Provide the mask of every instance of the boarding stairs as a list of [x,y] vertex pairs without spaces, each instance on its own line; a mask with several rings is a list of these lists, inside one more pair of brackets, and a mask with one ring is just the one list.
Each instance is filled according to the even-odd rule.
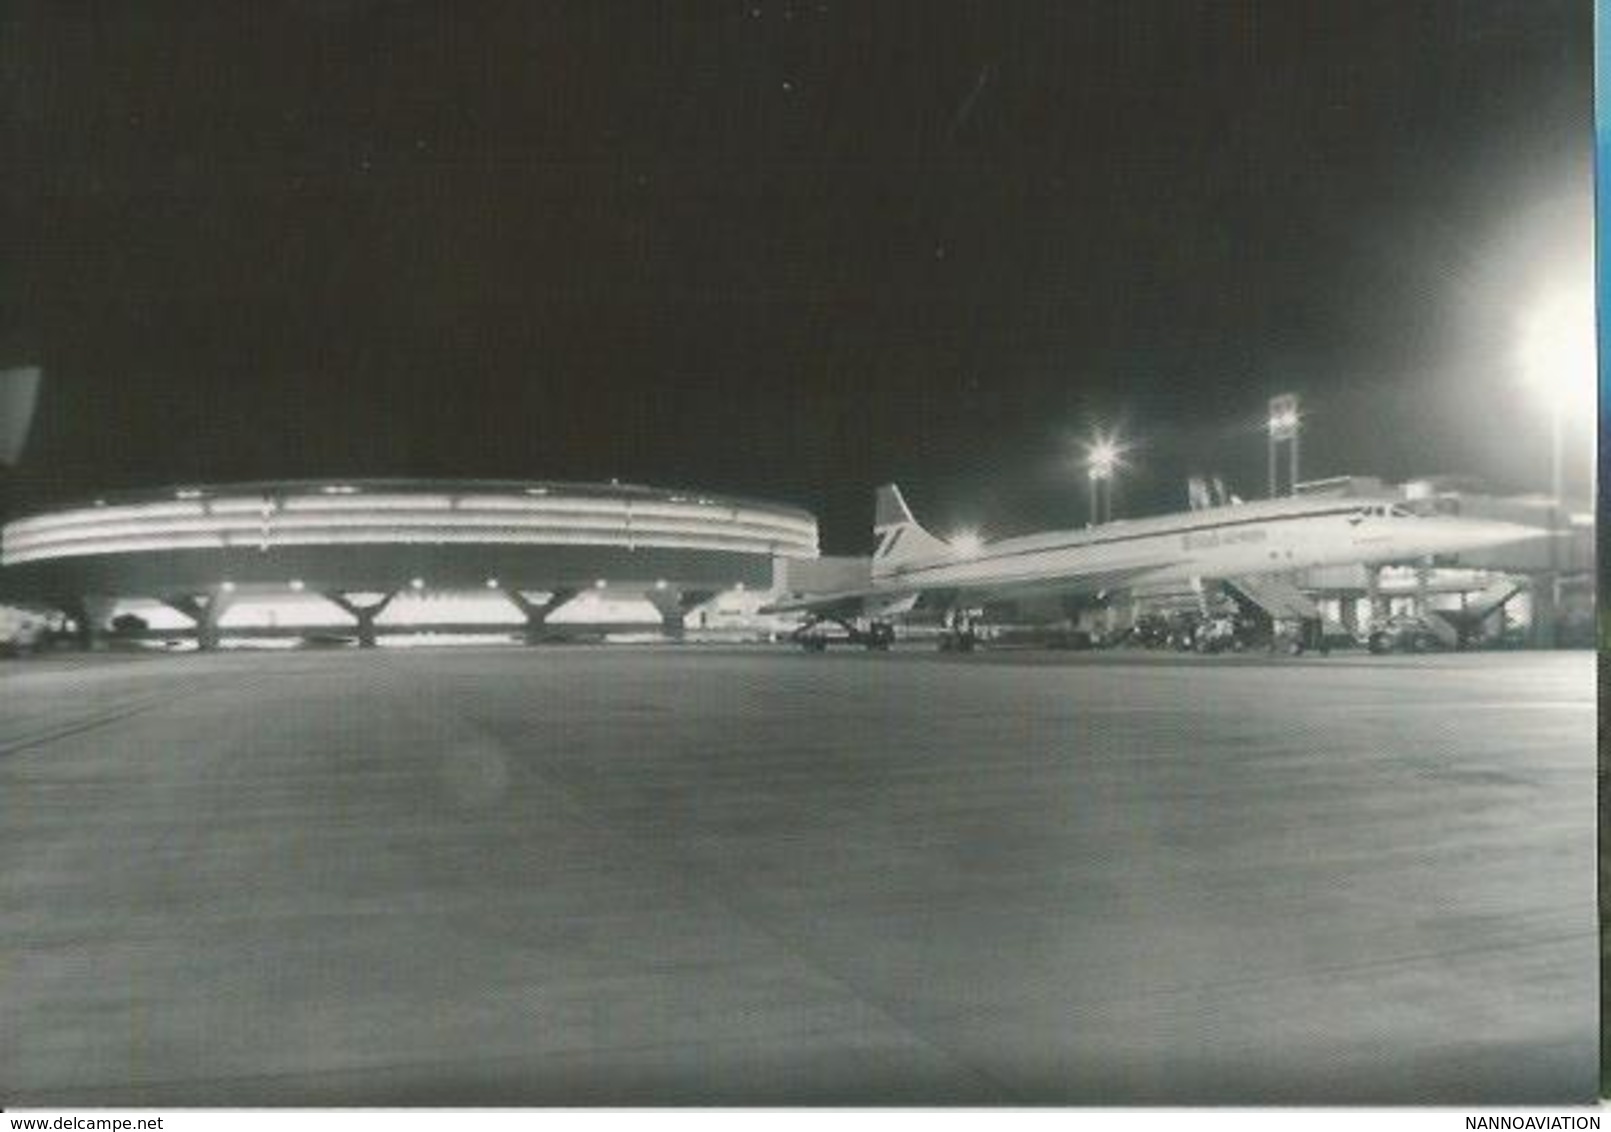
[[1462,608],[1450,610],[1429,610],[1424,618],[1428,628],[1447,648],[1459,648],[1482,636],[1484,625],[1488,618],[1526,588],[1526,581],[1511,575],[1502,575],[1484,589],[1467,600]]
[[1352,637],[1346,627],[1334,619],[1325,617],[1320,607],[1291,581],[1281,576],[1242,576],[1223,580],[1223,588],[1246,614],[1256,610],[1269,618],[1272,628],[1282,623],[1298,627],[1298,640],[1324,652],[1328,641]]
[[1318,605],[1288,580],[1277,577],[1257,577],[1243,576],[1224,580],[1224,584],[1234,598],[1256,607],[1275,621],[1318,621],[1322,615]]

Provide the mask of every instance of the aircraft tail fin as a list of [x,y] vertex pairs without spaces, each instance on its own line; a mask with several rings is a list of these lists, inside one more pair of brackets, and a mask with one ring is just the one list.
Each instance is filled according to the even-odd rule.
[[947,544],[932,535],[915,520],[897,486],[889,484],[878,488],[875,494],[874,531],[877,541],[872,564],[873,578],[878,579],[896,573],[913,564],[942,557],[948,550]]

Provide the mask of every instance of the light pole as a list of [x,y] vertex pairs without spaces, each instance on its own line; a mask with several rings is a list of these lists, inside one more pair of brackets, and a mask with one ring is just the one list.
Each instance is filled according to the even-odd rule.
[[1564,426],[1566,413],[1582,411],[1592,416],[1594,408],[1595,328],[1592,286],[1564,288],[1547,295],[1532,309],[1522,332],[1521,359],[1525,381],[1540,393],[1550,412],[1551,458],[1550,471],[1548,577],[1549,606],[1541,617],[1534,607],[1538,642],[1546,648],[1556,644],[1559,614],[1561,561],[1560,550],[1564,488]]
[[[1562,431],[1564,410],[1563,398],[1557,394],[1548,398],[1551,423],[1551,474],[1547,524],[1548,534],[1548,568],[1547,583],[1549,594],[1547,608],[1535,629],[1538,642],[1543,648],[1554,648],[1558,643],[1561,596],[1561,570],[1560,555],[1562,499],[1564,488]],[[1539,614],[1535,605],[1535,618]]]
[[1090,506],[1091,526],[1099,525],[1112,520],[1112,482],[1120,461],[1120,448],[1112,438],[1098,436],[1088,447],[1086,462],[1089,478],[1091,502]]
[[1295,495],[1299,476],[1299,431],[1301,418],[1298,397],[1294,394],[1282,394],[1269,400],[1268,431],[1269,435],[1268,456],[1268,497],[1277,498],[1279,485],[1278,464],[1278,449],[1283,442],[1289,446],[1289,493]]

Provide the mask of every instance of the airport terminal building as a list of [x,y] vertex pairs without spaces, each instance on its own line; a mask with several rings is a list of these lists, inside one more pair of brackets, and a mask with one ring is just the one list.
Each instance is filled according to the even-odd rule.
[[761,501],[633,485],[507,481],[366,479],[335,482],[289,481],[187,486],[110,495],[24,516],[5,525],[0,543],[0,580],[5,600],[64,612],[88,644],[111,627],[120,610],[142,604],[148,616],[121,624],[126,632],[156,611],[206,649],[235,634],[305,636],[309,625],[369,647],[385,632],[420,627],[517,632],[534,641],[560,632],[568,608],[632,603],[672,636],[680,636],[687,612],[723,593],[768,592],[783,562],[818,557],[818,531],[815,516],[798,508]]

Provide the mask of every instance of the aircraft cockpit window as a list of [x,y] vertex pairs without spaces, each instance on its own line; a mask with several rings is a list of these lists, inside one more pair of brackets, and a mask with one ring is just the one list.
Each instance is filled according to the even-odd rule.
[[1348,516],[1348,523],[1357,524],[1367,518],[1402,518],[1411,516],[1411,512],[1404,508],[1397,505],[1378,504],[1364,505]]

